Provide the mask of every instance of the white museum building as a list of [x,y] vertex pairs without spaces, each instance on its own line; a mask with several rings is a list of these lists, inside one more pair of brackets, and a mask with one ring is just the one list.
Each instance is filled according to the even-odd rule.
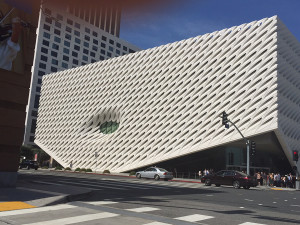
[[132,53],[140,50],[139,48],[119,38],[121,10],[115,9],[110,9],[110,12],[105,6],[99,5],[98,6],[92,5],[92,9],[86,8],[77,8],[66,5],[66,7],[53,5],[51,1],[45,1],[40,10],[39,22],[37,32],[37,38],[34,56],[34,65],[32,69],[32,76],[27,108],[26,125],[24,140],[24,145],[34,145],[35,134],[39,102],[42,83],[42,77],[47,74],[64,70],[99,61]]
[[[283,159],[291,166],[295,166],[292,156],[292,151],[300,147],[300,44],[278,17],[275,16],[173,43],[59,72],[44,76],[39,107],[35,143],[65,167],[69,166],[95,169],[99,171],[107,169],[113,172],[129,171],[148,166],[159,165],[193,155],[193,160],[205,161],[214,167],[213,161],[220,162],[220,169],[239,166],[244,167],[244,151],[246,146],[237,130],[232,126],[227,129],[222,125],[220,115],[224,110],[228,113],[230,120],[234,122],[246,138],[256,141],[257,153],[257,161],[252,167],[277,168]],[[280,153],[285,159],[278,157]]]

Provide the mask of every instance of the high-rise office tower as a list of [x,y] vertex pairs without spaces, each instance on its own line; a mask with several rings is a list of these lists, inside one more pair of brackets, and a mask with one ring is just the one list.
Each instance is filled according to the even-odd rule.
[[110,58],[132,53],[139,50],[137,47],[119,38],[120,22],[121,9],[117,7],[106,5],[89,5],[85,7],[76,7],[71,4],[67,4],[63,7],[60,5],[51,3],[48,1],[42,5],[40,12],[39,23],[37,31],[37,39],[36,43],[29,98],[27,107],[26,126],[24,140],[24,144],[34,145],[34,138],[42,80],[42,76],[51,73],[103,60]]

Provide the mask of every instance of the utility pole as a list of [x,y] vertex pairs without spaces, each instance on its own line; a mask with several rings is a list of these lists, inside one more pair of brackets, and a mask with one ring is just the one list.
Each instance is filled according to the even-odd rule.
[[228,119],[228,115],[224,110],[222,113],[222,124],[226,127],[224,128],[229,128],[229,124],[227,123],[231,123],[236,129],[240,134],[245,142],[247,147],[247,174],[250,175],[250,140],[245,138],[244,136],[238,128],[233,122]]

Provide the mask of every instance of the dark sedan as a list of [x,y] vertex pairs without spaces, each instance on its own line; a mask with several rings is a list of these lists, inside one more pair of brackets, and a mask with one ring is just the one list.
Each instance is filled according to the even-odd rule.
[[209,186],[214,183],[216,186],[225,185],[233,185],[233,187],[237,189],[241,187],[248,189],[251,187],[256,187],[258,183],[255,177],[247,175],[247,174],[237,171],[229,170],[223,170],[216,173],[206,175],[201,178],[201,182],[206,184],[204,185]]
[[22,168],[31,169],[31,168],[37,170],[39,166],[38,165],[37,161],[29,160],[23,160],[20,164],[19,168],[22,169]]

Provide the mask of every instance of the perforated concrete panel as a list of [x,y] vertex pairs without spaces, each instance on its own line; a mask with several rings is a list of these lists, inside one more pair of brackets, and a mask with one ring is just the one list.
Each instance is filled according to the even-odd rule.
[[[38,118],[38,122],[35,142],[64,166],[82,167],[100,170],[108,169],[117,172],[126,171],[153,164],[241,139],[240,135],[233,127],[226,129],[222,126],[220,115],[223,111],[227,112],[246,137],[275,131],[287,155],[290,159],[293,146],[300,146],[299,137],[300,125],[299,116],[294,113],[300,109],[299,60],[299,43],[294,40],[290,42],[284,40],[286,29],[275,16],[239,26],[124,56],[44,76]],[[114,132],[103,132],[104,122],[114,122]],[[285,54],[288,58],[289,66],[282,58]],[[284,73],[293,67],[293,73]],[[278,35],[284,44],[279,45]],[[282,56],[277,54],[280,49]],[[289,115],[290,107],[293,113]],[[292,82],[293,88],[289,89]],[[293,52],[291,57],[289,52]]]

